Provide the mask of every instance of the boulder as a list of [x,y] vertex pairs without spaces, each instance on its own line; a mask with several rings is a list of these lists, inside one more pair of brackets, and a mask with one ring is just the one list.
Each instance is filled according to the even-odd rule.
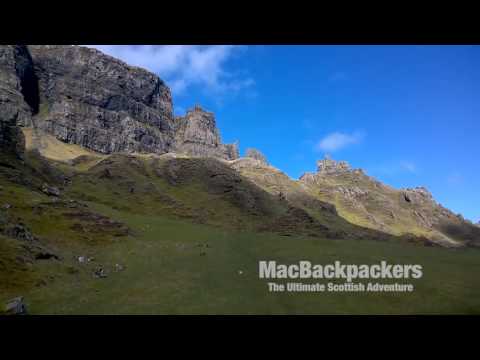
[[42,192],[49,196],[53,196],[57,197],[60,196],[60,191],[57,187],[51,186],[47,185],[49,184],[44,183],[42,186]]
[[116,265],[115,263],[115,271],[118,272],[122,271],[126,268],[122,265],[117,263]]
[[22,315],[27,314],[27,308],[25,303],[24,302],[24,298],[20,296],[12,299],[8,301],[7,302],[4,307],[4,311],[6,315]]
[[107,276],[106,271],[102,268],[104,267],[99,267],[95,269],[93,274],[95,278],[107,278]]

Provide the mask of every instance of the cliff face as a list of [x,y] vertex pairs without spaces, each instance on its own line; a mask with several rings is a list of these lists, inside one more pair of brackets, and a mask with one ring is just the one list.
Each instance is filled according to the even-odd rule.
[[32,125],[67,143],[77,144],[101,153],[126,152],[146,152],[163,153],[169,150],[173,140],[173,114],[170,90],[157,76],[145,70],[133,67],[93,49],[76,46],[29,46],[39,86],[39,109],[33,120],[34,124],[24,123],[25,127]]
[[35,82],[32,62],[28,52],[25,46],[18,46],[9,45],[5,46],[0,46],[0,150],[4,152],[21,154],[23,147],[23,136],[17,124],[29,123],[36,104],[35,97],[31,95]]
[[188,111],[185,117],[176,117],[175,138],[175,151],[189,154],[195,156],[217,157],[229,160],[237,159],[239,157],[237,144],[222,144],[219,133],[213,113],[205,111],[198,106],[193,109]]
[[188,112],[185,117],[174,119],[171,91],[159,77],[143,69],[130,66],[97,50],[78,46],[63,46],[41,45],[37,46],[0,46],[0,82],[1,124],[0,141],[3,147],[16,145],[19,135],[18,126],[33,127],[36,139],[46,132],[62,142],[79,145],[91,150],[106,154],[125,152],[165,153],[175,151],[195,156],[216,157],[230,160],[238,158],[237,145],[222,144],[213,113],[196,108]]

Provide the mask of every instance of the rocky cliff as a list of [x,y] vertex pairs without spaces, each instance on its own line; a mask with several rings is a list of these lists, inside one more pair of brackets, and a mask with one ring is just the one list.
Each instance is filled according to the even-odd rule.
[[97,50],[78,46],[29,46],[39,87],[39,107],[32,124],[26,123],[22,125],[35,127],[46,132],[67,143],[77,144],[100,153],[127,152],[145,152],[164,153],[170,149],[173,139],[173,114],[170,90],[160,78],[145,70],[130,66]]
[[237,159],[239,157],[237,144],[222,144],[219,132],[217,127],[215,118],[213,113],[205,111],[198,105],[192,109],[187,111],[186,115],[182,117],[177,117],[175,121],[175,151],[188,154],[195,156],[217,157],[229,160]]
[[0,46],[0,148],[2,152],[15,153],[20,154],[23,148],[23,137],[18,126],[19,123],[29,123],[37,102],[34,95],[35,91],[35,81],[32,61],[27,49],[25,46],[18,45],[18,46],[9,45],[5,46]]
[[0,62],[1,140],[2,146],[11,146],[18,135],[18,126],[31,127],[37,137],[47,133],[65,143],[78,145],[103,154],[122,152],[164,153],[174,151],[196,156],[212,156],[228,159],[239,157],[236,145],[222,145],[213,114],[197,108],[189,111],[185,117],[174,118],[170,89],[159,77],[143,69],[134,67],[94,49],[77,46],[35,45],[31,46],[0,46]]
[[265,156],[259,150],[252,148],[248,148],[246,151],[246,157],[254,159],[258,161],[262,164],[264,165],[268,165],[268,162]]
[[347,162],[326,158],[317,162],[317,172],[304,174],[299,181],[292,180],[285,174],[269,165],[265,157],[258,150],[248,149],[246,158],[239,158],[237,144],[222,144],[214,114],[197,106],[187,112],[185,116],[174,118],[170,90],[159,77],[145,70],[133,67],[93,49],[76,46],[38,46],[8,45],[0,47],[0,154],[20,154],[25,140],[19,127],[28,127],[26,138],[32,149],[36,138],[46,139],[40,145],[62,141],[53,153],[61,153],[59,160],[63,160],[65,146],[78,148],[72,154],[79,158],[84,155],[88,158],[109,158],[105,154],[142,152],[155,154],[178,153],[197,157],[214,157],[222,159],[237,171],[275,197],[301,208],[318,218],[326,228],[331,221],[338,222],[337,212],[345,220],[340,227],[347,227],[351,224],[395,235],[412,234],[446,246],[459,246],[463,244],[480,245],[480,229],[437,203],[426,188],[394,189],[365,174],[361,169],[352,169]]

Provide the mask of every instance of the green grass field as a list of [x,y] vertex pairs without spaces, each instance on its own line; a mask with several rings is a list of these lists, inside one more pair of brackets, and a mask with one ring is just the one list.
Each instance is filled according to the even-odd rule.
[[[39,262],[34,265],[37,272],[56,273],[55,277],[47,286],[35,287],[24,294],[31,314],[445,314],[480,314],[480,282],[478,275],[480,268],[480,253],[474,249],[452,250],[382,242],[331,240],[248,233],[234,233],[204,225],[197,225],[156,217],[140,216],[103,209],[99,209],[121,219],[138,232],[137,236],[90,250],[89,255],[95,256],[95,263],[80,264],[72,260]],[[395,263],[416,263],[424,265],[424,277],[419,280],[410,280],[415,286],[414,293],[269,293],[266,280],[258,279],[258,260],[271,260],[285,263],[306,260],[321,264],[339,260],[345,263],[373,263],[383,260]],[[106,279],[94,279],[91,272],[94,265],[100,263],[110,272]],[[112,272],[116,262],[125,265],[126,269],[120,272]]]
[[[201,183],[192,182],[172,185],[155,175],[155,163],[143,170],[141,162],[135,171],[121,164],[109,164],[113,177],[106,179],[98,176],[103,170],[89,175],[76,177],[58,201],[33,188],[0,178],[2,204],[12,204],[11,208],[0,213],[13,219],[18,218],[28,226],[41,243],[60,256],[61,260],[32,260],[22,240],[0,236],[0,302],[16,296],[24,296],[30,314],[480,314],[480,251],[474,248],[448,249],[406,243],[400,241],[338,240],[302,235],[283,236],[277,233],[253,231],[249,225],[258,223],[266,218],[253,215],[236,198],[228,199],[216,193],[209,193]],[[414,293],[270,293],[266,281],[258,277],[258,260],[272,260],[287,264],[305,260],[318,264],[326,264],[338,260],[345,264],[370,264],[385,260],[391,263],[423,265],[424,277],[418,280],[405,280],[415,285]],[[102,264],[109,276],[102,279],[94,278],[92,271]],[[122,233],[122,228],[104,222],[107,218],[131,229],[129,234]],[[79,263],[76,258],[82,255],[96,258],[91,263]],[[116,263],[126,266],[123,271],[115,272]],[[131,181],[135,181],[135,191],[129,191]],[[72,198],[81,204],[72,208]],[[270,212],[274,217],[280,209]],[[250,187],[241,188],[248,193]]]

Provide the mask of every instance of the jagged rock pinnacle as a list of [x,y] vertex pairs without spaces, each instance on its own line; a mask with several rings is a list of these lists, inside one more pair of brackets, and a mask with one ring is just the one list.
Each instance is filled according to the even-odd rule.
[[325,156],[325,158],[321,160],[317,161],[317,172],[322,174],[335,173],[350,171],[351,169],[350,165],[345,161],[338,161],[332,160],[329,156]]
[[252,148],[248,148],[246,151],[246,157],[252,158],[259,161],[263,164],[266,165],[268,165],[267,159],[266,158],[261,152],[256,149]]

